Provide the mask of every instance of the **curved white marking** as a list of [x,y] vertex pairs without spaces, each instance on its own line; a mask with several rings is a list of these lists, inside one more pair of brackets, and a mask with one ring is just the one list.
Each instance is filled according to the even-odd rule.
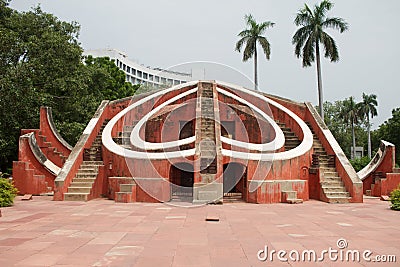
[[311,131],[308,127],[303,120],[301,120],[298,116],[288,109],[280,104],[262,95],[245,88],[227,83],[218,81],[215,83],[228,87],[235,89],[253,96],[258,98],[276,107],[289,115],[300,127],[303,133],[303,139],[299,146],[287,151],[275,153],[253,153],[245,152],[233,151],[222,149],[222,155],[240,159],[251,160],[269,161],[274,160],[286,160],[294,158],[302,155],[311,149],[313,144],[313,137]]
[[236,140],[221,136],[221,141],[230,145],[238,147],[245,148],[249,150],[255,150],[263,152],[270,151],[274,151],[281,148],[285,142],[285,138],[283,132],[273,119],[269,116],[263,111],[254,105],[243,99],[221,88],[217,87],[217,91],[222,94],[232,98],[248,106],[253,110],[258,113],[271,124],[276,134],[275,139],[268,143],[259,144],[253,143],[244,142]]
[[189,90],[174,97],[165,102],[152,110],[147,114],[137,123],[132,131],[130,138],[131,144],[141,149],[150,150],[157,150],[171,148],[192,143],[196,140],[195,135],[187,138],[174,141],[159,143],[148,142],[142,139],[139,134],[142,127],[147,121],[150,117],[159,111],[166,106],[172,103],[181,98],[197,92],[198,88],[197,86],[196,88]]
[[193,81],[183,84],[177,85],[172,87],[155,93],[144,98],[139,100],[120,112],[109,121],[103,131],[102,138],[102,142],[105,147],[111,152],[117,155],[129,158],[152,159],[157,159],[176,158],[193,156],[195,153],[195,148],[187,150],[160,153],[144,152],[134,151],[126,149],[119,145],[115,143],[112,137],[112,130],[115,124],[125,115],[130,111],[135,108],[144,103],[154,98],[184,87],[196,85],[199,81]]

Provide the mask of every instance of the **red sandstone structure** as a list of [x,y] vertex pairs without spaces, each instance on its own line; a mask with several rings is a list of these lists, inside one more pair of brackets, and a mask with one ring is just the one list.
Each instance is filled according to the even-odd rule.
[[[193,81],[162,90],[115,101],[103,101],[73,149],[56,132],[49,108],[42,108],[40,130],[23,130],[20,138],[19,161],[14,163],[13,176],[20,193],[41,194],[54,191],[54,200],[75,200],[86,201],[100,197],[107,197],[118,202],[185,202],[194,204],[221,203],[232,198],[239,198],[250,203],[298,203],[312,198],[332,203],[363,202],[363,182],[354,170],[338,144],[310,103],[300,103],[222,82],[212,81]],[[393,173],[393,169],[381,167],[380,163],[363,172],[364,193],[385,194],[400,180],[399,174]],[[394,147],[385,150],[385,158],[394,155]],[[374,173],[386,173],[378,181]],[[393,167],[393,161],[388,164]]]

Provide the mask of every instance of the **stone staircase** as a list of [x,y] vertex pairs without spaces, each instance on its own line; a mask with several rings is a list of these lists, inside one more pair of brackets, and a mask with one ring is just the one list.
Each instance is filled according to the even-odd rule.
[[118,132],[118,136],[117,137],[113,137],[114,142],[115,142],[125,148],[129,149],[131,148],[130,141],[130,136],[133,129],[137,122],[135,122],[131,125],[124,125],[123,128],[122,132]]
[[67,193],[64,193],[64,201],[86,201],[90,200],[90,195],[94,184],[98,174],[98,167],[104,165],[102,159],[102,142],[101,137],[103,130],[108,122],[108,120],[105,120],[98,133],[90,148],[84,150],[83,161],[71,183],[69,187]]
[[335,157],[332,155],[328,155],[322,145],[312,128],[310,124],[307,122],[308,127],[309,127],[313,134],[313,146],[314,154],[312,155],[313,159],[312,163],[312,167],[319,168],[321,177],[324,177],[320,182],[321,188],[329,203],[348,203],[350,198],[350,193],[346,189],[343,182],[336,169],[335,164]]
[[224,203],[244,203],[245,201],[243,200],[242,193],[224,193],[223,200]]
[[59,151],[53,146],[51,142],[47,141],[46,135],[45,137],[40,130],[37,132],[37,139],[39,146],[48,159],[58,166],[62,167],[68,157],[68,155],[63,155],[63,153]]
[[301,142],[295,134],[296,133],[292,132],[290,128],[286,127],[286,126],[284,123],[277,121],[276,122],[281,129],[283,133],[285,138],[285,142],[284,147],[285,147],[285,151],[290,150],[298,146]]
[[103,161],[83,161],[80,167],[73,180],[68,188],[68,192],[64,194],[64,201],[86,201],[91,200],[89,196],[98,174],[98,166],[103,165]]
[[216,154],[215,135],[214,103],[213,98],[213,91],[212,84],[205,84],[201,93],[201,131],[200,154],[200,174],[216,174],[217,170]]

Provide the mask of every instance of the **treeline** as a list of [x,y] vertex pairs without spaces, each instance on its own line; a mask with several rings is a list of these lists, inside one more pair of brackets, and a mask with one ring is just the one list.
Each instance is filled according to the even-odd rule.
[[40,106],[52,106],[54,120],[62,136],[71,144],[75,144],[82,131],[103,99],[113,100],[133,95],[137,87],[125,81],[125,74],[117,68],[115,64],[107,58],[82,58],[83,50],[78,40],[80,27],[78,23],[61,21],[53,15],[43,12],[39,6],[28,12],[19,12],[9,7],[9,0],[0,0],[0,148],[0,172],[10,172],[12,161],[17,159],[18,151],[18,140],[21,129],[38,128],[39,124],[39,112]]
[[[348,158],[354,158],[351,152],[351,147],[356,146],[363,147],[365,158],[357,160],[352,160],[353,166],[358,170],[367,164],[379,148],[380,140],[384,140],[392,143],[398,148],[400,148],[400,108],[397,108],[392,111],[392,116],[375,130],[370,131],[372,125],[370,121],[371,118],[378,115],[377,108],[378,103],[376,95],[369,95],[363,94],[363,100],[360,102],[356,102],[353,96],[342,100],[336,101],[332,103],[328,101],[324,103],[325,122],[338,142]],[[400,165],[400,150],[396,149],[396,162]],[[371,153],[369,153],[369,131],[371,143],[370,149]]]

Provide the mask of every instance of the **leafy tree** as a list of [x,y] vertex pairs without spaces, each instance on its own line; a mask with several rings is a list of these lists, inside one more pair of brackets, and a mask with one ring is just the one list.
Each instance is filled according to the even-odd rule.
[[8,6],[8,1],[0,0],[0,111],[2,115],[0,119],[0,169],[4,171],[11,167],[12,161],[17,159],[18,151],[18,140],[21,129],[37,128],[39,124],[39,108],[44,105],[52,107],[54,120],[61,134],[70,144],[74,144],[102,100],[107,98],[111,100],[128,96],[133,94],[137,88],[125,82],[125,75],[111,61],[104,59],[92,59],[88,61],[86,66],[83,62],[82,49],[78,40],[80,26],[75,22],[67,22],[61,21],[53,15],[43,12],[39,6],[27,12],[17,12]]
[[[342,113],[345,108],[346,100],[338,100],[333,103],[329,102],[325,102],[324,105],[325,122],[326,124],[345,153],[347,157],[351,158],[352,156],[350,148],[353,146],[352,141],[352,134],[351,123],[348,122],[347,118],[344,117]],[[362,125],[366,123],[364,117],[359,117],[358,123],[354,124],[354,131],[356,139],[358,145],[366,143],[367,138],[367,134]]]
[[[379,127],[374,133],[376,141],[377,140],[384,140],[392,143],[397,147],[395,148],[400,148],[400,133],[399,135],[400,129],[400,108],[397,108],[392,110],[392,117],[390,118],[381,125]],[[397,164],[400,164],[400,149],[396,149],[396,160]]]
[[11,166],[12,161],[16,159],[19,133],[21,128],[36,128],[39,120],[39,106],[44,105],[52,106],[56,119],[61,119],[60,113],[72,113],[77,104],[77,96],[86,94],[85,78],[81,73],[82,64],[81,59],[82,50],[78,42],[79,26],[75,23],[62,22],[52,15],[45,13],[38,7],[34,8],[28,12],[18,12],[8,7],[8,2],[2,1],[0,7],[1,12],[0,28],[0,110],[2,114],[0,121],[0,168],[5,169]]
[[355,125],[359,122],[360,112],[360,107],[354,100],[353,96],[351,96],[343,101],[343,107],[340,113],[340,115],[345,121],[346,122],[351,125],[352,135],[352,145],[353,149],[351,157],[353,159],[355,159],[356,142],[355,131]]
[[295,45],[295,53],[298,58],[303,57],[303,67],[311,66],[311,64],[316,58],[318,86],[319,102],[319,109],[322,119],[324,119],[323,106],[323,95],[320,58],[320,44],[322,44],[325,50],[325,57],[330,58],[331,62],[335,62],[339,60],[339,55],[337,46],[333,38],[326,32],[324,30],[329,28],[338,29],[341,33],[348,29],[348,25],[342,18],[334,17],[327,17],[327,12],[330,11],[334,4],[327,0],[323,0],[319,5],[315,5],[313,10],[310,9],[307,4],[301,9],[298,12],[294,22],[296,26],[301,26],[294,35],[292,39],[292,44]]
[[119,69],[115,64],[114,61],[107,57],[99,57],[95,58],[89,55],[89,56],[85,58],[85,63],[88,68],[90,72],[90,76],[89,87],[92,93],[96,94],[100,101],[104,99],[114,100],[134,95],[136,91],[141,85],[133,85],[129,82],[127,82],[124,72]]
[[372,157],[371,146],[371,135],[370,126],[371,128],[370,120],[370,116],[372,118],[377,115],[377,111],[376,106],[378,105],[377,100],[377,96],[373,94],[369,95],[363,93],[362,97],[364,98],[360,104],[360,108],[361,116],[362,116],[366,117],[367,121],[366,127],[367,125],[368,139],[368,156],[371,160]]
[[273,27],[275,23],[268,21],[258,24],[255,20],[251,14],[244,16],[247,28],[239,33],[238,35],[241,39],[236,43],[236,51],[241,52],[242,45],[245,45],[245,48],[243,52],[243,61],[245,62],[249,59],[254,56],[254,76],[255,90],[258,90],[258,84],[257,61],[257,43],[259,43],[262,48],[267,60],[270,60],[271,47],[269,42],[265,36],[263,36],[267,28]]

